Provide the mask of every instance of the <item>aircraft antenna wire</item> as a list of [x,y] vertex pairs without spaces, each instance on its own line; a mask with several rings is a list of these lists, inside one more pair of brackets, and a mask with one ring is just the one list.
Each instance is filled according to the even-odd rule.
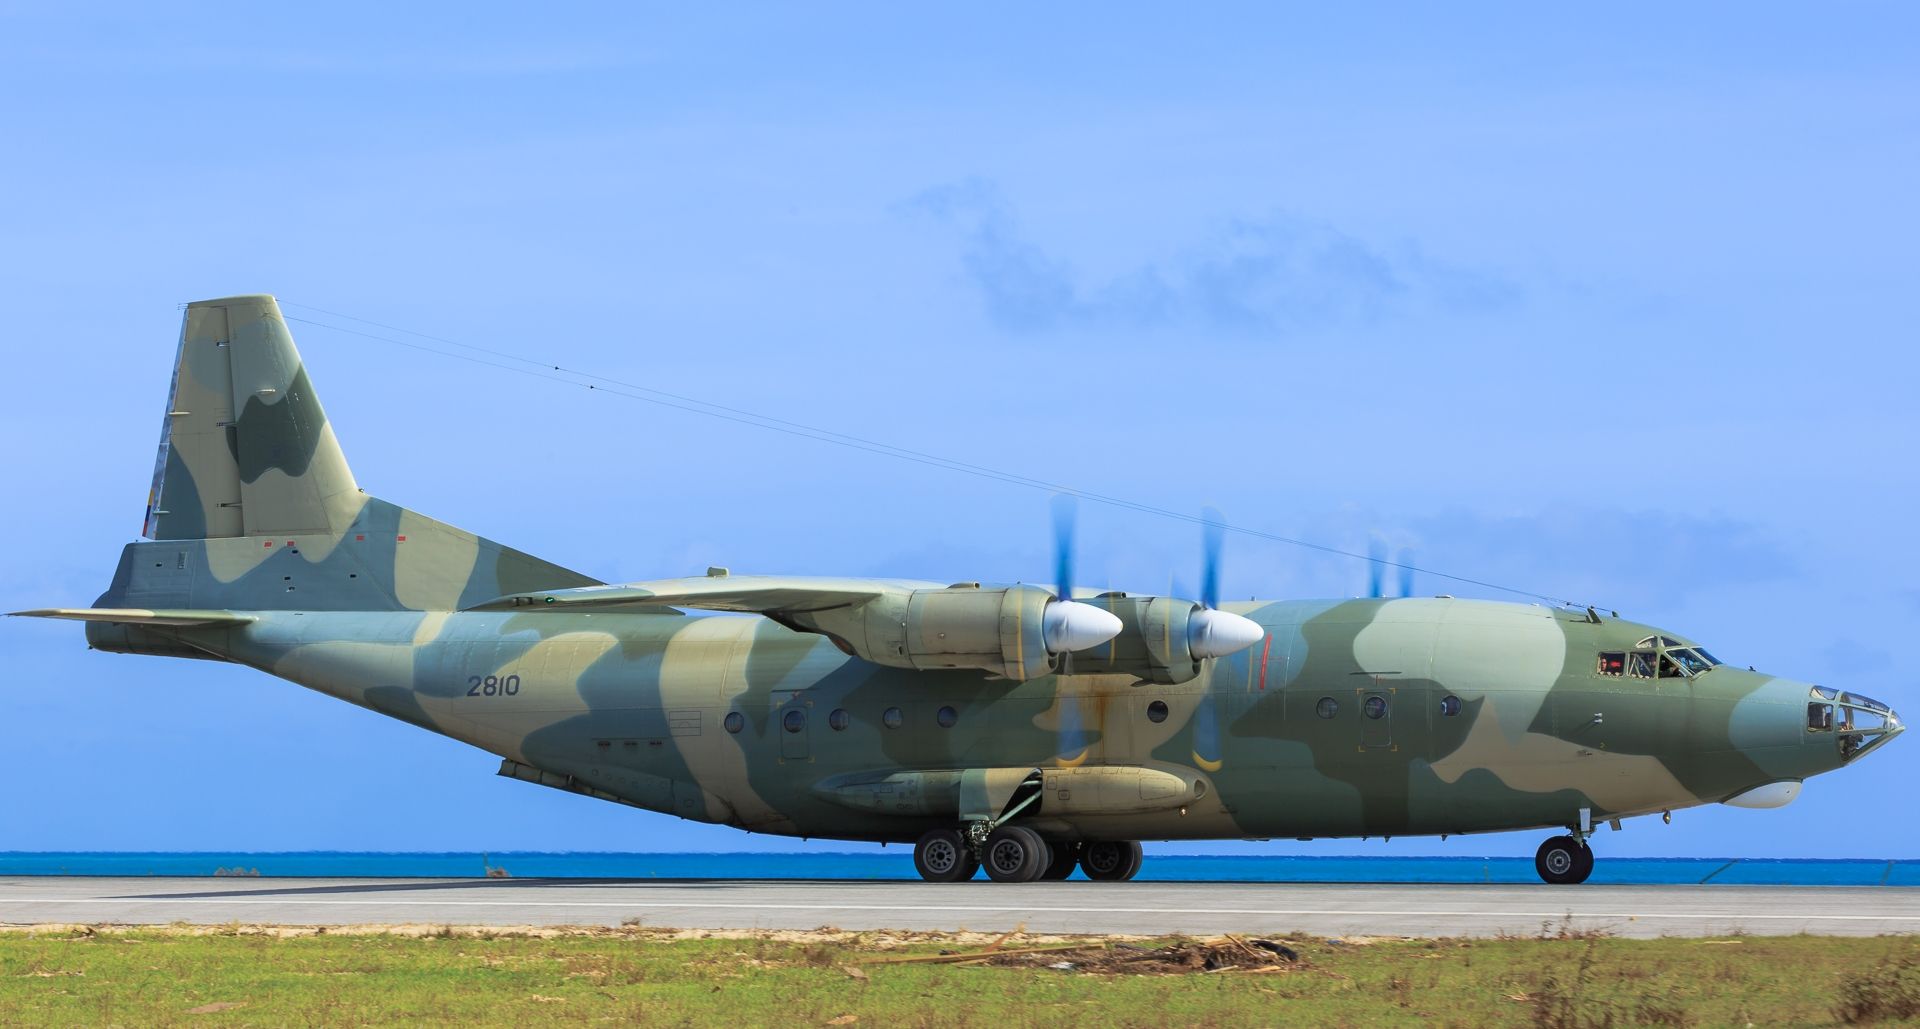
[[1534,591],[1356,552],[1193,514],[1096,492],[715,403],[622,380],[283,299],[280,304],[473,352],[459,353],[357,329],[287,314],[290,321],[614,396],[969,475],[1034,490],[1065,495],[1114,508],[1160,517],[1513,595],[1544,601],[1553,606],[1583,608],[1588,605]]

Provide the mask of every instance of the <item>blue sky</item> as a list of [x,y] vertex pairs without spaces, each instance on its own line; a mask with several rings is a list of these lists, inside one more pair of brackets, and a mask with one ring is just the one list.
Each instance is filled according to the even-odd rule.
[[[881,6],[692,14],[576,6],[420,8],[345,4],[307,11],[197,5],[73,10],[0,5],[0,297],[9,311],[4,575],[0,609],[91,602],[139,523],[182,301],[265,290],[316,322],[322,308],[1180,511],[1216,505],[1236,524],[1356,550],[1374,533],[1438,569],[1590,601],[1700,638],[1726,659],[1919,707],[1908,644],[1920,612],[1913,242],[1920,227],[1920,16],[1908,5],[1646,5],[1581,16],[1527,6],[1246,7],[1000,6],[936,16]],[[1049,575],[1046,495],[575,389],[296,322],[295,334],[361,483],[376,494],[610,580],[735,570],[1009,580]],[[87,653],[73,626],[0,624],[11,683],[0,695],[19,779],[0,812],[0,849],[745,849],[789,846],[498,780],[488,755],[238,668]],[[1886,805],[1920,769],[1920,743],[1903,740],[1773,813],[1701,808],[1600,838],[1601,853],[1915,857],[1920,840]],[[1198,575],[1193,526],[1083,504],[1082,579],[1150,592]],[[1341,596],[1365,590],[1361,564],[1235,536],[1223,580],[1228,596]],[[1519,836],[1259,847],[1265,852],[1529,853],[1538,839]]]

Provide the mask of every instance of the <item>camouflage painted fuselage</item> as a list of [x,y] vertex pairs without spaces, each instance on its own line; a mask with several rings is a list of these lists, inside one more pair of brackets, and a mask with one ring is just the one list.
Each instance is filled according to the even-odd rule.
[[[684,817],[788,836],[910,841],[932,828],[997,818],[1018,788],[1030,791],[1020,821],[1055,839],[1112,840],[1444,834],[1572,825],[1733,799],[1835,768],[1900,732],[1890,711],[1876,736],[1857,735],[1843,694],[1841,724],[1816,725],[1824,696],[1806,684],[1724,666],[1637,679],[1601,656],[1687,645],[1649,627],[1582,612],[1450,598],[1229,604],[1265,633],[1250,649],[1200,661],[1179,648],[1191,602],[1128,600],[1131,655],[1058,659],[1036,645],[1033,591],[853,580],[692,580],[603,589],[592,579],[380,500],[358,490],[273,299],[254,295],[189,305],[143,541],[126,547],[112,585],[93,608],[29,612],[84,621],[99,650],[235,661],[501,755],[501,774]],[[766,613],[687,616],[682,606]]]
[[[967,670],[923,672],[877,666],[840,652],[829,640],[750,615],[450,611],[460,598],[444,583],[442,610],[263,610],[292,586],[317,598],[348,575],[376,580],[390,553],[437,546],[418,524],[406,543],[393,530],[326,546],[324,539],[282,540],[233,582],[220,583],[200,544],[133,544],[124,579],[189,563],[180,595],[138,591],[141,608],[206,608],[190,583],[209,579],[226,602],[246,580],[264,590],[255,620],[242,626],[178,630],[169,638],[494,752],[549,783],[673,814],[771,834],[908,841],[959,810],[859,810],[834,797],[830,783],[880,773],[996,768],[1087,769],[1104,766],[1156,768],[1190,783],[1192,799],[1157,810],[1052,814],[1046,797],[1028,823],[1065,838],[1169,839],[1458,833],[1568,825],[1585,806],[1597,821],[1718,801],[1770,782],[1801,779],[1842,764],[1834,736],[1806,731],[1807,684],[1722,666],[1690,678],[1638,679],[1597,674],[1599,653],[1632,650],[1653,628],[1540,607],[1454,599],[1295,601],[1231,605],[1267,629],[1264,641],[1175,686],[1115,675],[1049,675],[1019,683]],[[458,590],[470,599],[512,591],[493,568],[479,575],[477,552]],[[90,626],[96,645],[109,649],[154,649],[112,626]],[[126,606],[126,594],[102,598],[101,607]],[[1377,719],[1365,710],[1375,696],[1386,706]]]

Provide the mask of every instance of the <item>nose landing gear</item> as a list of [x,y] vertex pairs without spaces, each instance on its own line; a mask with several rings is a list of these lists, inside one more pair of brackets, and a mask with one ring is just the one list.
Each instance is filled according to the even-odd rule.
[[1550,884],[1578,884],[1586,881],[1594,867],[1594,855],[1585,840],[1577,835],[1570,834],[1550,838],[1542,843],[1536,854],[1535,862],[1537,871],[1542,880]]

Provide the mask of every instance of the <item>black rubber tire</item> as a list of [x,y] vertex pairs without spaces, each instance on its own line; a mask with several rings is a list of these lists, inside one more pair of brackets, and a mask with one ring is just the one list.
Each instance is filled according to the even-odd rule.
[[931,830],[921,836],[914,846],[913,856],[916,869],[923,879],[930,882],[960,882],[973,878],[979,866],[979,861],[972,853],[961,833],[956,829],[941,828]]
[[1051,863],[1045,868],[1040,876],[1040,881],[1063,881],[1070,877],[1078,865],[1081,848],[1081,844],[1061,841],[1048,841],[1052,855]]
[[1570,834],[1550,838],[1542,843],[1536,854],[1536,871],[1545,883],[1560,885],[1578,884],[1585,881],[1592,869],[1593,859],[1590,849],[1581,841]]
[[1084,843],[1079,864],[1088,878],[1095,881],[1128,881],[1136,876],[1143,862],[1143,853],[1140,843],[1133,841],[1102,841]]
[[1004,883],[1023,883],[1036,881],[1051,863],[1051,852],[1045,840],[1032,830],[1022,826],[1010,825],[997,828],[987,839],[983,848],[982,863],[991,879]]
[[1581,841],[1579,851],[1579,866],[1575,883],[1584,883],[1591,876],[1595,863],[1595,857],[1587,841]]

